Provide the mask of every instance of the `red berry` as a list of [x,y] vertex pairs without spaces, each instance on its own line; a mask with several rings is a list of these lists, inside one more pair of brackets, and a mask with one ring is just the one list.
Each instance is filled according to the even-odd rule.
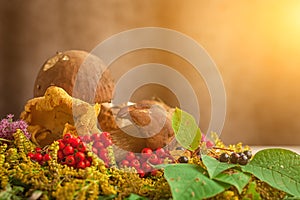
[[145,172],[141,169],[137,169],[137,172],[142,179],[145,175]]
[[43,157],[41,153],[35,153],[34,158],[35,161],[40,162],[43,160]]
[[68,145],[64,147],[66,148],[63,149],[63,153],[65,156],[70,155],[74,153],[74,148],[72,146]]
[[155,164],[153,165],[159,164],[159,159],[156,154],[152,154],[150,158],[148,160],[151,164]]
[[57,153],[58,160],[62,160],[64,157],[63,151],[61,150],[60,149]]
[[141,163],[147,162],[148,158],[141,157],[137,156],[137,158],[140,162]]
[[86,143],[87,143],[91,142],[91,138],[90,135],[85,135],[82,137],[82,141]]
[[93,135],[92,133],[91,139],[94,141],[101,141],[101,138],[99,133],[94,133]]
[[140,164],[139,160],[135,159],[134,158],[131,162],[130,160],[130,166],[136,168],[136,169],[140,168]]
[[155,152],[157,156],[161,158],[165,156],[166,154],[165,150],[162,148],[158,148],[158,150],[157,148]]
[[111,139],[107,139],[105,140],[104,141],[104,146],[107,147],[112,145],[113,143]]
[[96,154],[98,154],[98,149],[94,147],[92,147],[92,152]]
[[86,168],[86,164],[85,161],[81,161],[77,163],[76,167],[82,169]]
[[141,154],[142,152],[141,156],[144,158],[149,158],[152,154],[153,153],[151,149],[149,148],[143,148]]
[[99,141],[95,141],[93,144],[93,148],[94,147],[98,149],[106,148],[105,147],[103,143]]
[[42,152],[42,149],[40,147],[36,147],[35,150],[35,152],[40,153]]
[[210,140],[206,141],[206,147],[208,148],[212,148],[214,145],[215,144],[211,141]]
[[99,153],[108,153],[108,150],[105,148],[98,150]]
[[120,167],[128,167],[130,163],[129,162],[128,160],[122,160],[120,164]]
[[69,139],[69,143],[72,147],[76,148],[80,142],[81,142],[79,138],[71,138]]
[[38,162],[39,164],[43,166],[43,164],[44,166],[46,162],[42,160],[43,161]]
[[26,155],[32,160],[33,160],[35,155],[33,152],[30,152]]
[[142,163],[142,169],[146,172],[148,172],[152,170],[152,168],[147,162],[143,162],[145,163]]
[[75,164],[75,159],[73,155],[70,155],[66,157],[66,164],[69,166],[74,166]]
[[131,161],[135,159],[136,157],[134,153],[132,152],[128,152],[126,155],[126,160]]
[[63,141],[69,143],[69,139],[73,138],[73,137],[70,133],[66,133],[63,137]]
[[76,152],[75,154],[75,158],[76,162],[84,161],[85,159],[85,154],[82,152]]
[[91,164],[92,162],[92,157],[88,157],[86,158]]
[[104,161],[102,162],[104,162],[106,167],[110,166],[109,165],[109,160],[108,156],[102,158],[100,159]]
[[45,162],[50,160],[51,158],[52,157],[48,154],[45,154],[43,157],[43,161]]
[[98,156],[104,161],[108,161],[108,153],[107,149],[100,149],[102,150],[98,151]]
[[156,175],[158,171],[157,169],[153,169],[151,172],[152,177],[153,176],[157,176]]
[[77,150],[81,152],[85,152],[86,151],[86,147],[84,143],[83,142],[79,142],[78,147],[77,145]]
[[102,132],[100,136],[102,141],[108,139],[110,139],[110,133],[108,132]]
[[58,140],[59,144],[59,149],[61,149],[62,150],[65,146],[65,144],[63,140],[61,139]]
[[165,160],[165,158],[158,158],[158,163],[156,164],[163,164]]
[[86,159],[85,161],[85,165],[86,167],[90,167],[91,166],[91,162],[90,161]]
[[112,145],[112,141],[110,137],[110,133],[106,132],[103,132],[102,134],[101,132],[100,139],[106,148],[107,147],[109,146]]
[[67,164],[66,161],[65,157],[63,160],[62,159],[60,163],[64,165]]

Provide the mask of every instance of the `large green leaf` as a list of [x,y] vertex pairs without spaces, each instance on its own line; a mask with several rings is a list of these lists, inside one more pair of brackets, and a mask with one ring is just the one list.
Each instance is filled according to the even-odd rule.
[[244,187],[249,183],[251,176],[240,171],[235,169],[231,169],[223,172],[217,175],[214,179],[232,185],[237,188],[238,192],[241,193]]
[[202,159],[203,163],[206,167],[210,178],[215,178],[217,175],[226,170],[238,166],[234,164],[225,163],[221,162],[210,156],[204,155],[202,155]]
[[267,149],[257,152],[254,157],[250,162],[250,163],[242,167],[243,171],[251,173],[258,178],[263,181],[267,183],[273,187],[283,191],[297,197],[300,197],[300,155],[297,154],[289,150],[283,149]]
[[164,175],[170,186],[173,198],[178,200],[187,199],[199,199],[208,198],[214,196],[219,193],[225,190],[225,186],[211,179],[207,175],[207,171],[200,167],[200,166],[188,164],[177,164],[175,165],[169,165],[165,167],[165,173]]
[[183,147],[190,150],[194,150],[197,149],[200,143],[201,139],[201,132],[193,116],[184,111],[180,110],[181,109],[176,108],[172,117],[172,127],[174,131],[176,139]]

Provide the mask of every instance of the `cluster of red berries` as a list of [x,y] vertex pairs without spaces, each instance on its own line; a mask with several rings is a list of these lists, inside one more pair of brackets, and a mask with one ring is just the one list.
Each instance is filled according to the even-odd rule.
[[92,141],[92,152],[96,154],[99,158],[103,160],[106,166],[108,167],[110,162],[109,153],[107,149],[107,147],[111,146],[112,145],[112,141],[110,135],[111,134],[107,132],[103,132],[101,133],[95,133],[91,135],[86,135],[82,137],[82,141],[86,143],[91,143]]
[[65,164],[71,167],[83,169],[90,166],[92,161],[92,158],[87,156],[87,150],[86,146],[82,140],[78,137],[75,137],[69,133],[66,133],[63,137],[63,139],[58,139],[59,145],[59,149],[57,155],[58,159],[58,163]]
[[29,152],[27,155],[30,159],[37,162],[41,165],[47,164],[45,163],[51,159],[51,157],[48,153],[48,150],[42,150],[42,148],[38,147],[36,147],[34,151],[35,152]]
[[162,149],[164,148],[159,148],[154,151],[152,149],[148,148],[143,148],[140,154],[136,154],[132,152],[128,152],[126,155],[125,159],[120,162],[119,163],[119,167],[132,167],[136,169],[138,174],[141,176],[139,177],[144,177],[151,174],[151,175],[155,176],[157,172],[158,171],[152,167],[155,165],[162,164],[166,162],[171,163],[175,162],[174,161],[174,160],[167,150]]

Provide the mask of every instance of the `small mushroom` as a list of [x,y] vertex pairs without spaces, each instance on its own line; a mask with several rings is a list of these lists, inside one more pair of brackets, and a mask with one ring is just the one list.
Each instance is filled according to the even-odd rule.
[[128,120],[130,124],[120,128],[116,130],[111,130],[111,135],[112,139],[116,145],[126,150],[136,152],[140,152],[144,147],[148,147],[152,149],[156,149],[160,147],[173,147],[174,132],[172,128],[172,120],[171,122],[172,114],[174,109],[170,108],[164,103],[153,100],[142,100],[133,105],[127,106],[121,108],[117,115],[117,119],[121,119]]

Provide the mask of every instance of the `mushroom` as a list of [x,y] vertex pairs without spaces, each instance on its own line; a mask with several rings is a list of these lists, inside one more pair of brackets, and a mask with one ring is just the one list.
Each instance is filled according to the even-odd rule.
[[[113,97],[114,83],[110,72],[98,57],[87,52],[76,50],[72,50],[58,53],[53,57],[47,60],[43,65],[39,72],[35,82],[34,91],[34,95],[36,98],[28,102],[21,117],[27,121],[30,127],[34,132],[33,140],[37,143],[44,145],[60,137],[64,129],[66,131],[65,124],[75,125],[77,129],[80,127],[87,131],[94,130],[97,123],[102,131],[109,131],[115,144],[121,148],[131,151],[139,152],[143,147],[149,147],[153,149],[168,146],[174,137],[171,121],[171,116],[174,110],[163,103],[152,100],[144,100],[139,102],[134,105],[122,107],[118,114],[112,112],[112,108],[109,107],[109,103]],[[79,126],[77,122],[72,120],[79,118],[76,116],[72,116],[73,112],[70,99],[82,100],[80,110],[82,116],[79,121],[82,122],[91,117],[89,125],[87,121]],[[91,104],[98,103],[101,108],[96,116],[84,113],[90,111]],[[53,101],[57,101],[57,99],[64,99],[56,105],[46,109]],[[125,121],[126,127],[118,126]],[[62,90],[69,95],[67,99]],[[50,86],[56,86],[60,88],[55,89]],[[69,99],[67,104],[64,100]],[[84,131],[75,130],[79,133]],[[44,107],[39,106],[43,103]],[[55,95],[62,95],[60,97]]]
[[111,76],[110,71],[106,68],[101,59],[94,55],[84,51],[76,50],[68,50],[70,51],[60,52],[45,62],[41,68],[35,81],[34,88],[34,97],[42,97],[49,86],[57,86],[63,88],[69,95],[80,99],[90,103],[99,103],[111,101],[113,94],[114,86],[114,82]]
[[148,147],[152,149],[162,148],[167,147],[173,147],[174,132],[172,128],[172,114],[174,110],[163,103],[153,100],[142,100],[133,105],[127,106],[121,108],[117,115],[117,119],[125,119],[130,121],[130,124],[124,127],[120,127],[119,129],[111,131],[111,136],[115,144],[121,148],[129,151],[140,152],[144,147]]
[[[91,132],[96,133],[100,131],[97,127],[97,116],[100,111],[100,105],[96,104],[93,106],[79,99],[73,98],[69,95],[61,88],[54,86],[49,86],[43,97],[37,97],[29,100],[25,106],[25,110],[21,114],[20,118],[28,123],[28,130],[32,133],[31,139],[34,143],[40,146],[44,146],[50,144],[55,140],[62,138],[63,133],[67,130],[71,131],[75,134],[82,135],[87,134]],[[76,127],[76,131],[72,131],[72,127]]]

